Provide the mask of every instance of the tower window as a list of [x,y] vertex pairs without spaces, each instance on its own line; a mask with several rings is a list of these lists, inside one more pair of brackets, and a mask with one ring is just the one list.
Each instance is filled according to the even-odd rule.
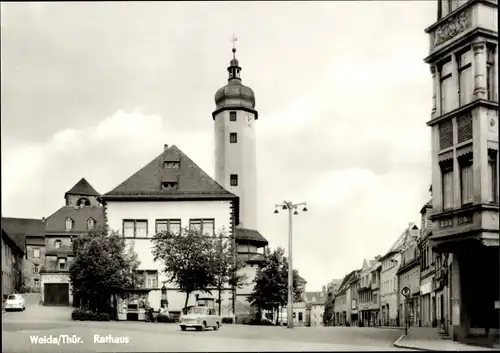
[[162,182],[161,187],[162,185],[162,189],[166,190],[173,189],[177,186],[177,183],[175,182]]
[[86,198],[80,198],[77,203],[77,206],[80,207],[84,207],[89,206],[91,205],[89,200]]
[[94,229],[96,222],[93,218],[89,218],[87,222],[87,226],[88,230],[90,230]]
[[230,177],[230,186],[237,186],[238,184],[238,175],[234,174],[231,174]]
[[230,133],[230,143],[237,143],[237,133]]
[[38,248],[34,248],[33,251],[33,258],[38,259],[40,258],[40,249]]
[[57,240],[54,242],[54,246],[56,249],[61,247],[62,246],[62,242],[61,240]]
[[238,120],[236,118],[236,112],[232,111],[231,113],[230,111],[230,121],[234,121]]

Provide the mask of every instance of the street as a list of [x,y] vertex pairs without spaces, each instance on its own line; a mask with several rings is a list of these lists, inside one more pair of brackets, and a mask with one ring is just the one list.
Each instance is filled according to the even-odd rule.
[[[34,305],[27,308],[25,312],[8,312],[3,315],[2,352],[83,352],[184,351],[276,351],[297,350],[330,351],[341,350],[345,351],[364,350],[403,350],[394,348],[391,344],[403,334],[402,330],[393,329],[345,327],[301,327],[290,330],[284,327],[233,325],[223,325],[219,331],[208,330],[203,332],[190,331],[182,332],[176,324],[132,322],[75,322],[70,319],[71,308],[63,307],[46,307]],[[70,343],[62,335],[74,336],[80,343]],[[55,341],[60,340],[59,344],[55,343],[36,343],[35,340]],[[123,342],[111,343],[109,336]]]

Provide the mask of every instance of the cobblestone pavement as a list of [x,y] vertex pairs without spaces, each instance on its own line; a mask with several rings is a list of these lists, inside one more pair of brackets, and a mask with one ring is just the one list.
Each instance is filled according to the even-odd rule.
[[[3,322],[2,344],[4,352],[79,352],[190,351],[271,351],[306,350],[310,351],[401,350],[391,345],[402,335],[401,330],[347,327],[321,327],[311,328],[307,327],[288,329],[284,327],[262,326],[224,325],[217,331],[208,330],[203,332],[190,331],[182,332],[176,324],[132,322],[74,322],[69,319],[71,308],[40,307],[35,309],[30,307],[24,312],[8,312],[2,316]],[[128,338],[128,343],[111,343],[107,337]],[[80,339],[79,343],[70,343],[64,334]],[[54,341],[57,343],[37,343],[33,341],[40,338]],[[100,338],[104,343],[98,343]]]

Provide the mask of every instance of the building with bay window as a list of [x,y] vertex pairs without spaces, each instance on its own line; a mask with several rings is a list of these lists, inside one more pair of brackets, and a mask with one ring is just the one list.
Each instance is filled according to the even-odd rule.
[[433,90],[431,120],[427,123],[432,132],[432,235],[428,238],[440,261],[445,260],[439,275],[446,274],[450,292],[448,302],[442,299],[441,313],[447,313],[445,325],[454,340],[466,341],[468,337],[498,332],[499,318],[499,232],[498,209],[499,190],[498,171],[498,40],[497,1],[485,0],[451,1],[439,0],[436,22],[426,29],[430,39],[430,54],[425,60],[430,66],[433,83]]

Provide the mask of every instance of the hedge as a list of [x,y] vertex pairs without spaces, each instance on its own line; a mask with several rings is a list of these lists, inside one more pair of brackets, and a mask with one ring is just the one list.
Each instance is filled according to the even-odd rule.
[[72,315],[72,319],[76,321],[78,320],[81,321],[110,321],[110,315],[107,313],[98,313],[88,310],[80,308],[77,308],[73,310]]

